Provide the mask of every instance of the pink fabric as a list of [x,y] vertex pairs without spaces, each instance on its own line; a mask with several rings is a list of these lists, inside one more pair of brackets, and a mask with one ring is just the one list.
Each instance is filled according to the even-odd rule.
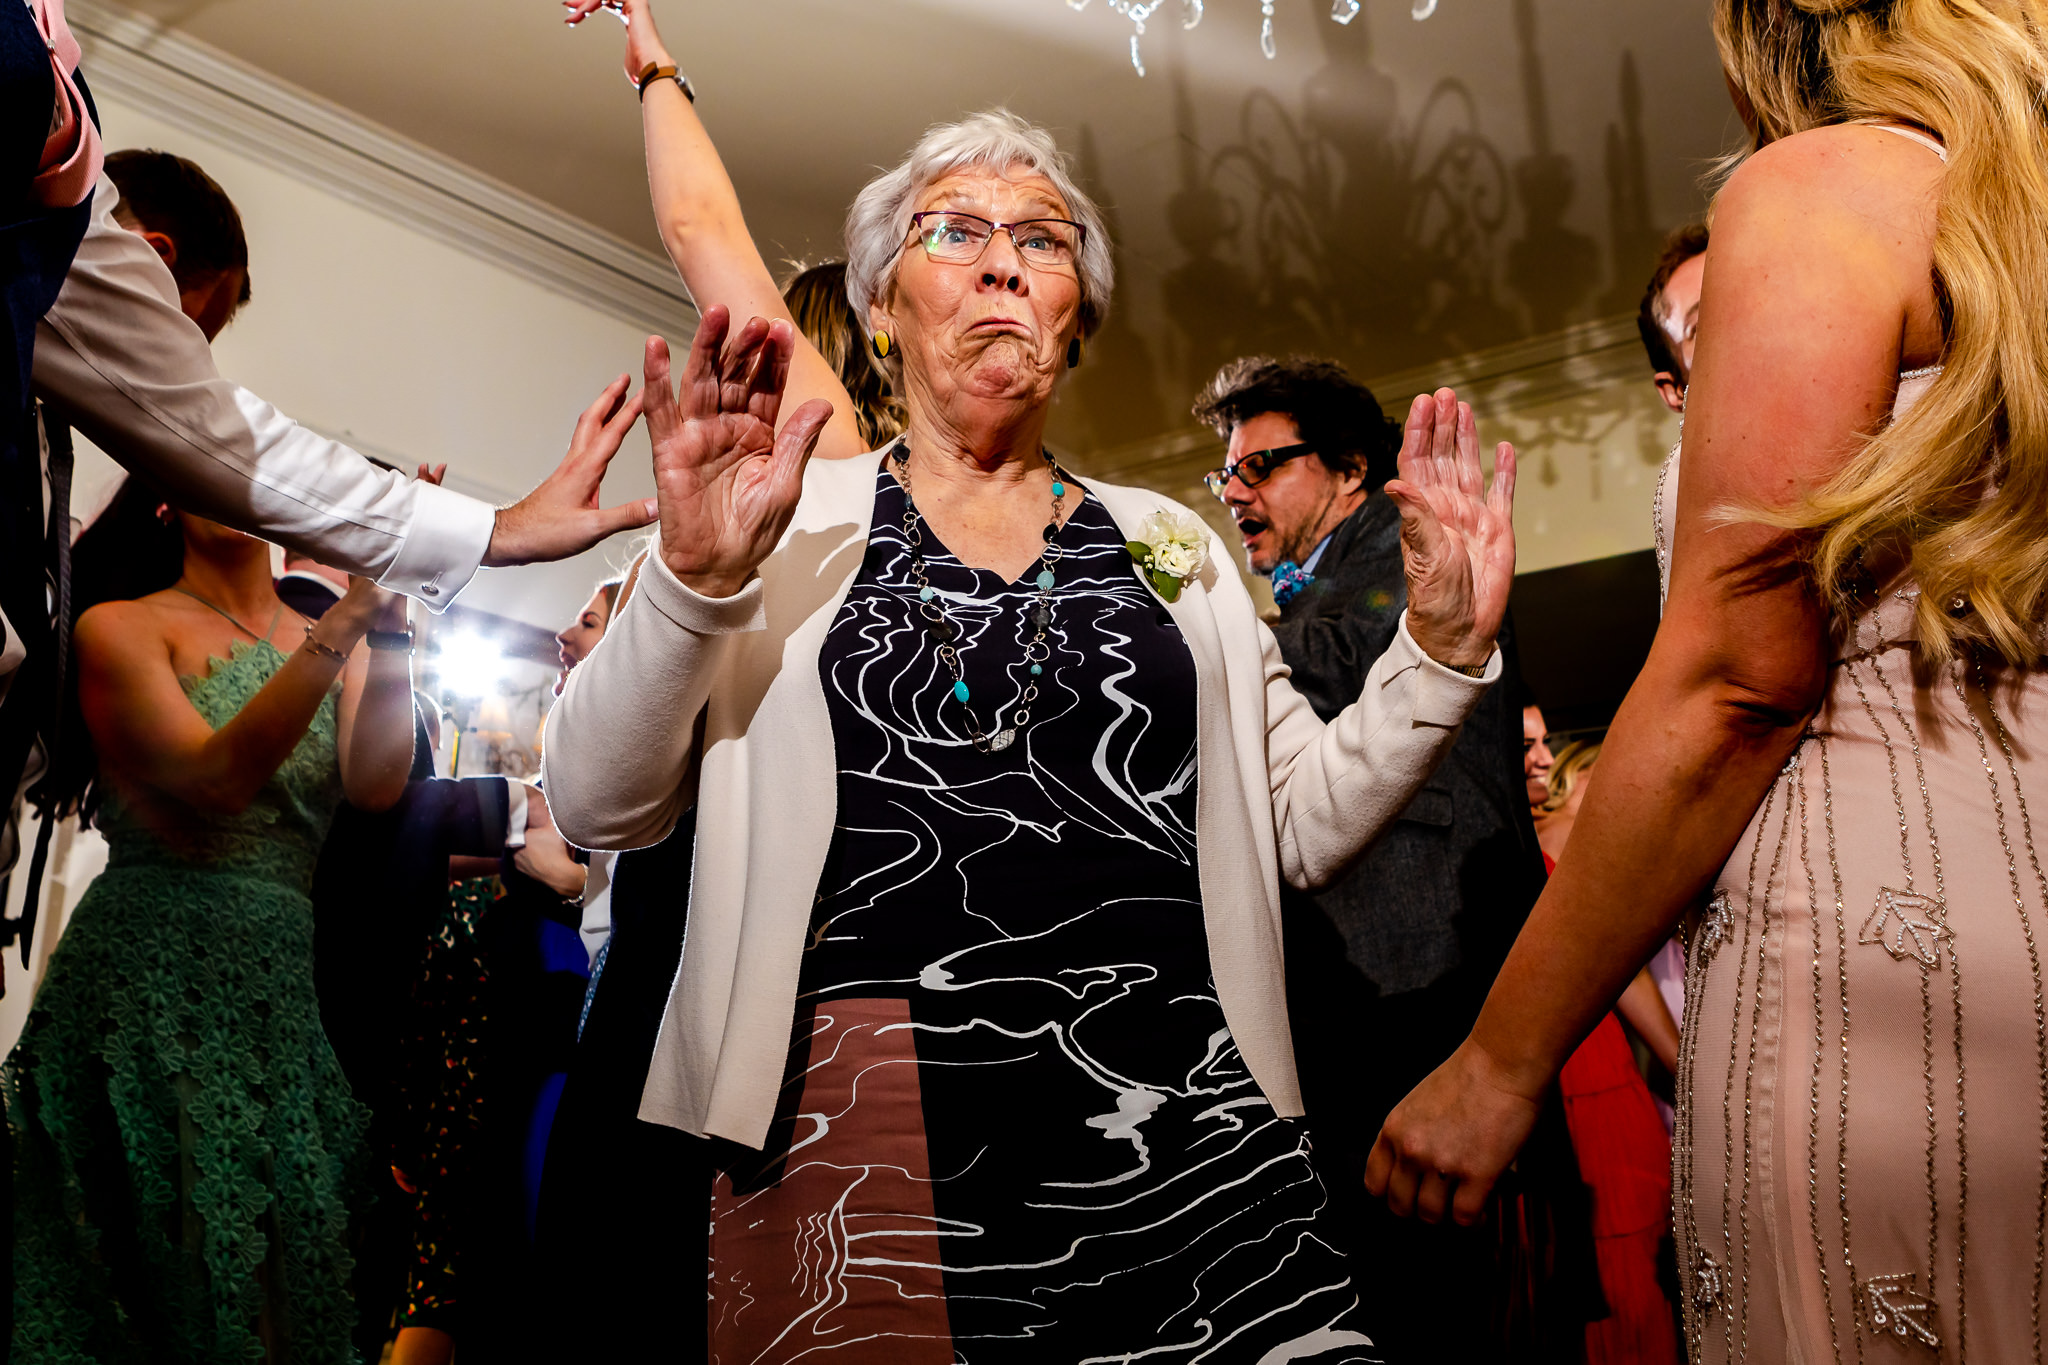
[[48,208],[68,208],[83,202],[91,193],[103,168],[104,150],[99,131],[86,111],[87,105],[73,77],[83,54],[81,48],[65,21],[62,0],[30,0],[30,11],[50,47],[57,92],[51,132],[34,186],[37,200]]

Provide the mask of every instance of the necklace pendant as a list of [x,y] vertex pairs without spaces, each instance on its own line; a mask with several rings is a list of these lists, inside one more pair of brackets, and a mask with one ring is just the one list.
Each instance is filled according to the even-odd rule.
[[1016,737],[1016,731],[1013,727],[999,731],[989,738],[988,747],[988,752],[994,753],[1003,751],[1012,745]]

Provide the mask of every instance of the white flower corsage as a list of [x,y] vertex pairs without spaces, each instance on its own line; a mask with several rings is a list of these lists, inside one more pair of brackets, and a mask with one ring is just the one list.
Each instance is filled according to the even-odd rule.
[[1150,514],[1140,525],[1140,538],[1127,542],[1127,548],[1137,565],[1162,599],[1169,603],[1176,601],[1184,586],[1201,572],[1208,560],[1210,532],[1206,524],[1194,513],[1161,511]]

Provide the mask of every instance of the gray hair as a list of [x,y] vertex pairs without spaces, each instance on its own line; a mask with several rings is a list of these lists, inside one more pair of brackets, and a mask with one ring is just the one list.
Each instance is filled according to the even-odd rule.
[[[1099,208],[1074,180],[1065,157],[1048,131],[998,107],[928,129],[903,163],[870,181],[855,198],[846,222],[847,295],[864,334],[870,330],[869,306],[891,288],[914,203],[937,180],[970,167],[1000,172],[1019,164],[1050,181],[1087,233],[1077,266],[1081,295],[1079,335],[1092,336],[1105,320],[1114,283],[1114,267],[1105,224]],[[883,365],[894,379],[901,362],[894,352]]]

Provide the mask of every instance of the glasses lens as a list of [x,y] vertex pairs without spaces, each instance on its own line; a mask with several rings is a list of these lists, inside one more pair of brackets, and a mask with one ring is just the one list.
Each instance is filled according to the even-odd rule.
[[1269,475],[1274,463],[1271,452],[1257,452],[1245,457],[1232,467],[1232,472],[1248,487],[1254,487],[1262,483]]
[[971,261],[977,259],[986,245],[992,232],[992,225],[987,221],[971,215],[947,213],[925,215],[920,221],[920,239],[929,256],[937,260],[953,262]]
[[1210,493],[1220,500],[1224,498],[1231,471],[1224,468],[1208,471],[1203,477],[1204,483]]
[[1036,267],[1072,268],[1078,257],[1080,246],[1080,230],[1075,224],[1062,220],[1046,219],[1014,224],[1010,231],[1019,251]]

